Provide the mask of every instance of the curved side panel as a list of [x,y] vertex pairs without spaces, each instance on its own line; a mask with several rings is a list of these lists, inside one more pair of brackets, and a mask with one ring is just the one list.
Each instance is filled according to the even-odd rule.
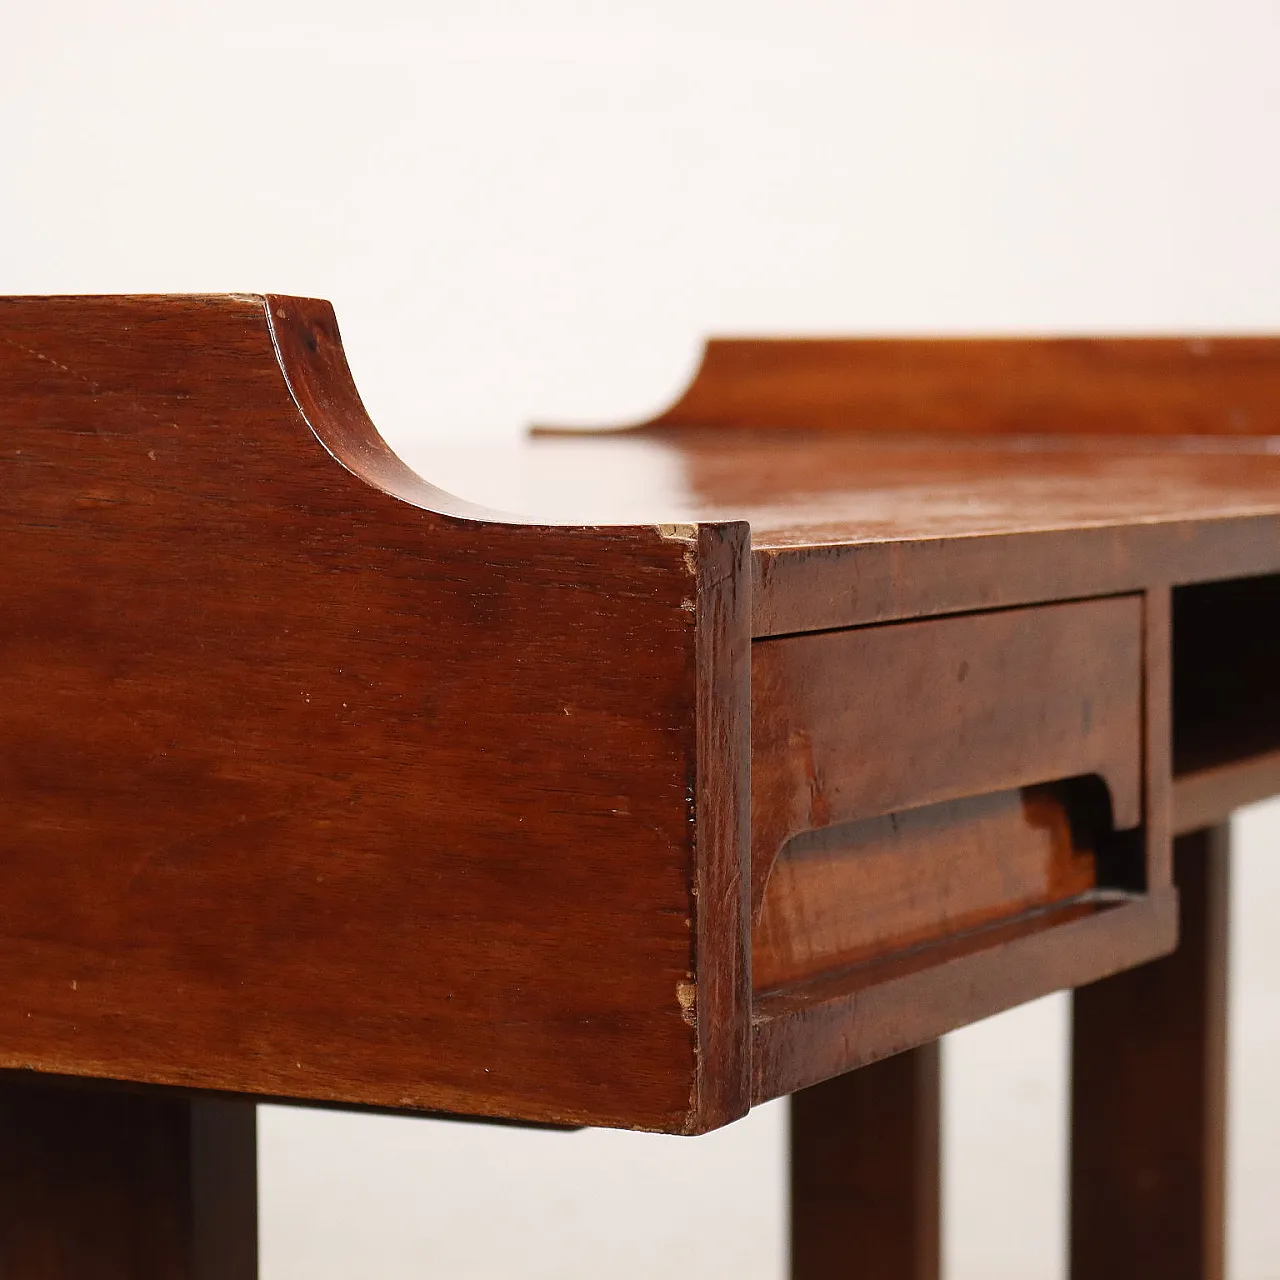
[[345,357],[336,319],[327,301],[272,294],[263,300],[278,360],[290,392],[311,429],[334,457],[355,475],[387,493],[425,510],[465,518],[507,523],[522,523],[516,516],[487,509],[438,489],[409,468],[387,444],[366,412]]
[[[723,882],[739,864],[730,796],[708,790],[720,639],[712,607],[725,593],[725,555],[702,557],[708,530],[544,529],[449,518],[465,511],[395,460],[360,409],[326,304],[273,301],[274,342],[261,297],[0,299],[0,803],[0,1066],[294,1098],[683,1131],[720,1124],[745,1110],[746,978],[716,946],[743,922]],[[741,584],[745,551],[739,545],[728,581]],[[345,468],[316,447],[308,421]]]

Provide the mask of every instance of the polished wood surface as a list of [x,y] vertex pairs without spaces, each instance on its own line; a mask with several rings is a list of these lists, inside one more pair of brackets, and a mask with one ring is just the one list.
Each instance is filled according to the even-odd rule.
[[1181,836],[1176,846],[1176,876],[1182,903],[1179,948],[1173,955],[1076,991],[1074,998],[1072,1079],[1071,1274],[1077,1280],[1129,1280],[1136,1276],[1158,1276],[1172,1280],[1223,1280],[1225,1239],[1226,1029],[1229,834],[1224,827]]
[[[752,863],[756,1000],[753,1098],[762,1101],[909,1048],[1037,994],[1085,982],[1161,953],[1174,942],[1166,851],[1137,831],[1125,841],[1114,833],[1139,827],[1167,831],[1167,785],[1148,777],[1144,732],[1168,703],[1167,672],[1144,657],[1150,639],[1168,645],[1167,614],[1147,610],[1141,597],[1118,597],[756,641],[752,649]],[[1026,827],[985,823],[979,799],[1010,788],[1090,777],[1102,784],[1077,786],[1072,812],[1057,809],[1058,845]],[[854,834],[846,826],[792,848],[771,896],[780,849],[795,836],[885,816],[892,822]],[[1093,852],[1105,853],[1105,872],[1082,871],[1068,829],[1074,821]],[[976,803],[926,815],[921,808],[960,798]]]
[[1107,783],[1116,828],[1138,827],[1142,811],[1142,600],[1133,596],[763,640],[754,646],[752,680],[752,903],[758,905],[778,850],[798,833],[947,800],[1094,773]]
[[789,841],[773,865],[753,932],[752,975],[756,990],[770,990],[828,971],[908,949],[1089,894],[1099,886],[1097,861],[1090,833],[1073,820],[1069,790],[1035,786],[946,802],[803,834]]
[[746,707],[742,526],[536,530],[435,512],[437,493],[398,467],[358,407],[328,307],[288,298],[11,300],[0,304],[5,625],[0,632],[0,780],[6,811],[0,862],[0,1065],[301,1098],[687,1131],[721,1124],[746,1110],[748,1021],[744,907],[745,760],[730,748]]
[[790,1102],[791,1212],[790,1275],[796,1280],[939,1280],[941,1268],[940,1215],[940,1053],[937,1041],[796,1093]]
[[1117,895],[1066,903],[977,930],[960,932],[937,943],[833,971],[757,995],[754,1008],[753,1103],[764,1102],[924,1043],[945,1033],[1042,995],[1095,980],[1087,975],[1100,969],[1114,974],[1172,949],[1176,940],[1176,897],[1166,889],[1143,895]]
[[1280,452],[1270,438],[958,437],[803,431],[666,427],[645,431],[549,436],[472,446],[424,443],[413,450],[414,463],[440,482],[489,505],[512,504],[529,519],[582,522],[744,520],[751,526],[754,634],[761,637],[929,615],[1144,590],[1153,583],[1186,583],[1280,571]]
[[49,1083],[19,1072],[0,1075],[0,1275],[18,1280],[251,1280],[257,1275],[256,1142],[254,1108],[250,1103],[88,1089],[71,1082]]
[[866,338],[721,339],[709,341],[690,387],[655,423],[682,426],[822,428],[884,432],[923,431],[936,433],[1280,436],[1280,340],[1273,336],[1201,336],[1166,337]]
[[[1057,989],[1087,985],[1078,998],[1074,1233],[1077,1275],[1137,1274],[1116,1261],[1155,1257],[1158,1214],[1178,1213],[1180,1250],[1211,1275],[1221,1230],[1213,1126],[1221,1119],[1219,856],[1195,836],[1179,843],[1188,943],[1176,958],[1114,978],[1175,946],[1178,902],[1172,885],[1171,834],[1222,822],[1234,806],[1280,788],[1280,339],[733,342],[714,345],[688,393],[657,422],[604,434],[543,434],[517,446],[406,449],[400,458],[367,419],[327,304],[291,297],[0,299],[0,1069],[257,1097],[697,1133],[797,1089],[796,1274],[826,1275],[849,1242],[870,1238],[875,1197],[896,1205],[866,1263],[928,1277],[936,1267],[936,1058],[927,1047],[943,1032]],[[120,1241],[148,1202],[155,1204],[154,1256],[127,1264],[162,1275],[217,1197],[172,1192],[173,1171],[194,1162],[210,1134],[167,1092],[145,1095],[127,1120],[106,1087],[81,1127],[127,1204],[117,1213]],[[49,1135],[50,1168],[69,1180],[58,1108],[36,1109],[12,1171]],[[52,1230],[7,1219],[11,1248],[45,1249]],[[1147,1177],[1152,1151],[1182,1162],[1168,1185]],[[1128,1231],[1107,1266],[1092,1271],[1111,1231]],[[243,1169],[251,1137],[220,1157]]]
[[[895,1051],[1040,990],[1091,978],[1167,946],[1167,786],[1158,776],[1161,638],[1148,625],[1153,603],[1206,528],[1272,556],[1257,527],[1269,454],[1186,448],[1090,450],[815,434],[656,430],[594,441],[545,439],[534,450],[656,448],[679,457],[695,521],[539,525],[420,477],[390,450],[363,413],[328,307],[302,299],[17,299],[4,304],[5,411],[14,428],[2,514],[10,534],[6,773],[12,802],[0,953],[16,999],[0,1019],[12,1065],[299,1098],[692,1131],[731,1120],[756,1096]],[[976,919],[935,896],[928,962],[870,955],[835,944],[831,971],[809,963],[826,943],[800,940],[802,986],[752,1006],[748,879],[757,910],[772,859],[793,834],[1087,774],[1104,778],[1116,829],[1144,828],[1148,855],[1107,900],[960,938]],[[761,619],[790,600],[813,622],[902,620],[899,625],[760,639]],[[1001,611],[1020,573],[1038,598],[1115,590],[1117,566],[1131,588],[1123,595]],[[850,1001],[898,1001],[908,989],[916,1006],[847,1035]],[[773,550],[824,575],[818,594],[770,576]],[[1049,570],[1017,538],[1063,538]],[[1120,542],[1097,558],[1093,520],[1105,511]],[[1160,576],[1123,539],[1153,535]],[[982,545],[991,568],[955,572]],[[959,557],[918,574],[913,555]]]

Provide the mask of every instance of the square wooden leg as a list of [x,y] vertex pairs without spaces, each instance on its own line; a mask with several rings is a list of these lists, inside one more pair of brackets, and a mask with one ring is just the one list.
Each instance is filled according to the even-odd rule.
[[15,1074],[0,1076],[0,1276],[21,1280],[255,1280],[257,1268],[256,1111],[250,1102],[195,1099],[168,1094],[117,1090]]
[[1074,995],[1071,1203],[1071,1274],[1074,1280],[1129,1280],[1147,1275],[1165,1280],[1222,1280],[1224,1265],[1225,1084],[1229,853],[1227,826],[1184,835],[1175,844],[1175,877],[1181,894],[1181,937],[1178,950],[1166,958],[1078,990]]
[[791,1098],[791,1273],[794,1280],[938,1280],[940,1264],[940,1049],[935,1042],[803,1090]]

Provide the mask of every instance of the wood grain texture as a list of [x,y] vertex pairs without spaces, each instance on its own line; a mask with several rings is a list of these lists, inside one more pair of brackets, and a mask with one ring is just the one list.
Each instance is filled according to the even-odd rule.
[[698,533],[697,712],[696,844],[696,887],[695,983],[687,998],[687,1015],[694,1020],[697,1036],[696,1111],[700,1128],[708,1128],[734,1120],[748,1109],[750,1094],[750,1040],[744,1033],[751,1018],[750,887],[750,719],[751,645],[747,526],[738,524],[701,528]]
[[653,421],[655,425],[829,428],[846,430],[1037,434],[1052,433],[1155,435],[1280,435],[1280,339],[1275,337],[1183,336],[1163,338],[879,338],[721,339],[709,341],[692,383],[674,405]]
[[1176,843],[1176,878],[1181,896],[1180,947],[1171,956],[1077,991],[1074,995],[1071,1178],[1071,1275],[1079,1280],[1128,1280],[1137,1275],[1180,1280],[1222,1280],[1224,1269],[1225,1082],[1229,849],[1225,827],[1181,837]]
[[[1073,528],[1068,513],[1041,513],[1044,524],[1063,522],[1063,527],[975,533],[941,532],[935,536],[856,540],[840,529],[807,529],[808,545],[769,546],[753,536],[753,632],[759,637],[850,626],[964,610],[1003,608],[1053,600],[1143,591],[1153,583],[1195,583],[1238,574],[1268,574],[1280,571],[1280,517],[1247,509],[1221,515],[1220,499],[1188,494],[1184,512],[1203,501],[1202,516],[1147,519],[1116,504],[1111,517],[1081,515]],[[1280,506],[1280,471],[1266,481],[1268,493]],[[1029,509],[1036,505],[1037,493],[1024,494]],[[950,501],[956,508],[963,504],[953,491]]]
[[1090,832],[1073,822],[1070,788],[1034,787],[945,802],[802,835],[788,842],[773,866],[753,933],[753,984],[758,991],[776,988],[823,972],[921,945],[1080,896],[1098,887],[1097,864]]
[[[420,459],[432,475],[451,479],[476,501],[512,503],[551,520],[745,520],[751,525],[754,633],[765,636],[1108,594],[1141,592],[1150,586],[1280,572],[1280,455],[1267,437],[959,436],[805,430],[681,428],[560,435],[466,450],[425,448]],[[513,475],[529,481],[512,489]]]
[[791,1209],[791,1278],[799,1280],[938,1280],[941,1270],[940,1227],[940,1050],[937,1041],[795,1093],[790,1103]]
[[1065,904],[881,960],[851,966],[756,996],[754,1023],[753,1101],[759,1104],[930,1041],[951,1030],[1048,993],[1095,980],[1092,973],[1114,974],[1172,949],[1176,941],[1176,897],[1168,890],[1129,898],[1112,895]]
[[0,791],[7,807],[0,862],[0,1064],[298,1098],[687,1131],[719,1123],[746,1108],[743,928],[733,887],[742,876],[740,776],[715,756],[737,722],[719,698],[742,700],[742,532],[693,527],[544,528],[478,518],[398,464],[360,410],[327,305],[289,298],[14,299],[0,303],[4,627],[0,632]]
[[255,1121],[253,1105],[94,1089],[9,1074],[0,1079],[0,1274],[21,1280],[257,1280],[257,1258]]
[[[718,364],[692,400],[729,406],[720,419],[684,408],[653,430],[590,442],[546,504],[523,516],[484,489],[425,481],[390,450],[363,413],[328,305],[297,298],[193,297],[0,301],[1,705],[0,1066],[339,1103],[693,1132],[727,1122],[758,1101],[913,1046],[1009,1004],[1136,963],[1173,943],[1168,871],[1168,588],[1238,574],[1280,574],[1280,462],[1257,430],[1275,345],[955,345],[901,356],[923,400],[893,424],[833,432],[848,370],[810,397],[810,348],[786,375]],[[752,1000],[750,914],[775,853],[795,833],[1082,774],[1107,780],[1117,828],[1146,826],[1147,873],[1104,890],[1018,900],[1018,914],[876,961],[855,949]],[[620,444],[653,451],[667,488],[652,506],[600,495],[598,466]],[[731,406],[743,397],[817,413],[806,432],[784,414],[748,430]],[[875,360],[855,377],[868,404],[903,391]],[[1190,441],[1142,425],[1147,411],[1216,436]],[[1029,394],[1057,406],[1029,419],[1001,398]],[[965,436],[945,415],[980,399]]]
[[1137,827],[1142,819],[1142,603],[1136,596],[1115,598],[758,641],[753,652],[752,723],[752,903],[757,911],[774,861],[783,843],[798,833],[951,799],[1090,774],[1102,776],[1109,788],[1117,829]]

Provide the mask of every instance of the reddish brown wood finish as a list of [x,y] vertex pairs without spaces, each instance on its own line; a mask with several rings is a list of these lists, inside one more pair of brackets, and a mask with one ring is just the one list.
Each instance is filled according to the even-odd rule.
[[650,431],[550,437],[480,451],[485,464],[462,466],[450,448],[421,452],[431,475],[457,476],[467,493],[492,503],[516,496],[487,476],[537,475],[528,509],[547,519],[583,521],[741,519],[751,524],[754,634],[764,636],[861,625],[906,618],[1148,590],[1149,586],[1280,572],[1280,453],[1268,439],[1227,437],[959,437],[676,427]]
[[[0,845],[0,1065],[300,1098],[693,1132],[727,1122],[749,1104],[909,1047],[1009,1004],[1134,964],[1173,943],[1168,887],[1168,585],[1280,571],[1280,461],[1266,442],[1277,344],[831,344],[719,354],[665,426],[552,454],[584,466],[533,519],[506,513],[480,489],[461,498],[424,481],[394,455],[364,416],[328,306],[296,298],[15,299],[0,303],[0,504],[7,627],[0,629],[0,783],[7,819]],[[1106,778],[1118,829],[1144,825],[1149,856],[1113,895],[1042,869],[1008,897],[1013,919],[979,920],[930,887],[943,935],[891,957],[799,939],[808,958],[752,1001],[750,911],[776,852],[795,833],[1092,773]],[[592,469],[618,445],[657,451],[671,487],[657,502],[593,512]],[[870,932],[897,947],[909,936],[885,916]],[[769,432],[734,429],[748,400]],[[857,406],[898,407],[872,425]],[[846,421],[861,431],[797,430]]]
[[1116,828],[1134,828],[1141,822],[1142,603],[1134,596],[758,641],[753,652],[752,721],[752,900],[756,909],[781,844],[801,832],[956,798],[1096,773],[1109,784]]
[[[779,634],[961,609],[1136,590],[1161,581],[1193,582],[1280,569],[1280,460],[1264,438],[1280,436],[1280,337],[1176,337],[1165,338],[711,339],[692,383],[672,407],[640,429],[673,440],[688,457],[689,482],[702,511],[735,511],[751,521],[756,559],[756,635]],[[778,434],[800,434],[804,448],[781,448]],[[769,467],[752,456],[751,442],[776,456]],[[842,593],[835,584],[852,579],[858,591]]]
[[688,1131],[719,1125],[747,1108],[743,754],[730,749],[746,725],[744,530],[740,527],[538,528],[438,513],[462,508],[398,465],[359,409],[328,306],[297,299],[218,298],[11,300],[0,304],[5,625],[0,634],[0,785],[6,808],[0,880],[0,1063],[50,1071],[329,1100]]
[[1087,832],[1073,830],[1070,797],[1057,787],[1035,787],[951,801],[802,835],[788,842],[773,867],[753,934],[753,982],[758,991],[768,990],[830,970],[921,945],[1086,894],[1097,887],[1097,861]]
[[697,916],[705,925],[694,937],[694,985],[680,992],[681,1008],[696,1027],[697,1047],[694,1109],[705,1129],[735,1119],[746,1109],[750,1095],[750,1040],[744,1033],[751,1017],[750,904],[750,704],[751,654],[747,526],[703,526],[698,530],[697,721],[694,840]]
[[257,1262],[255,1113],[252,1104],[100,1090],[11,1076],[0,1078],[0,1275],[25,1280],[256,1280]]
[[[1117,502],[1112,521],[1100,515],[1080,516],[1080,526],[993,534],[944,531],[935,536],[842,541],[841,529],[809,529],[810,547],[770,546],[754,534],[754,634],[763,636],[842,627],[970,609],[994,609],[1052,600],[1140,591],[1155,583],[1206,581],[1222,575],[1276,572],[1280,567],[1280,517],[1246,510],[1226,517],[1206,512],[1205,519],[1128,518]],[[1262,467],[1273,502],[1280,507],[1280,468]],[[1043,522],[1071,521],[1071,515],[1043,512]],[[1024,501],[1034,506],[1036,491],[1023,492]],[[1242,486],[1260,478],[1241,475]],[[1199,495],[1187,495],[1188,504],[1200,501]],[[950,500],[962,503],[953,487]]]
[[1182,896],[1180,946],[1171,956],[1077,991],[1074,996],[1071,1273],[1078,1280],[1130,1280],[1136,1276],[1160,1276],[1164,1280],[1221,1280],[1224,1273],[1225,1084],[1229,833],[1222,828],[1182,836],[1176,844],[1176,879]]
[[891,957],[841,969],[756,996],[754,1026],[753,1101],[759,1104],[939,1037],[946,1032],[1044,994],[1094,980],[1087,975],[1100,967],[1114,974],[1170,950],[1176,941],[1176,900],[1169,890],[1139,896],[1109,896],[1066,904]]
[[800,1091],[791,1099],[791,1277],[798,1280],[937,1280],[940,1273],[940,1056],[937,1041]]
[[1175,834],[1184,835],[1208,826],[1225,822],[1235,810],[1267,799],[1280,793],[1280,750],[1188,772],[1176,778],[1173,789]]
[[882,432],[1177,435],[1280,435],[1280,338],[1218,336],[1157,338],[907,338],[721,339],[708,342],[694,381],[677,402],[654,421],[655,425],[826,428]]
[[[753,648],[753,879],[761,884],[779,844],[792,833],[984,790],[1092,773],[1107,779],[1115,828],[1134,828],[1145,814],[1151,830],[1167,832],[1168,785],[1147,779],[1143,762],[1164,760],[1157,739],[1167,736],[1167,669],[1156,650],[1168,646],[1167,602],[1122,597],[757,642]],[[1015,893],[977,929],[973,920],[937,931],[928,945],[847,958],[819,971],[801,942],[769,955],[770,934],[760,938],[765,981],[790,979],[770,991],[757,982],[753,1097],[762,1101],[929,1041],[946,1031],[1049,991],[1092,981],[1091,969],[1112,973],[1168,950],[1174,943],[1174,906],[1163,848],[1139,845],[1120,882],[1151,895],[1094,893],[1020,912]],[[886,908],[879,924],[889,931],[904,918],[893,906],[903,871],[891,863],[874,896]],[[927,879],[924,909],[941,927],[949,908],[944,876]]]

